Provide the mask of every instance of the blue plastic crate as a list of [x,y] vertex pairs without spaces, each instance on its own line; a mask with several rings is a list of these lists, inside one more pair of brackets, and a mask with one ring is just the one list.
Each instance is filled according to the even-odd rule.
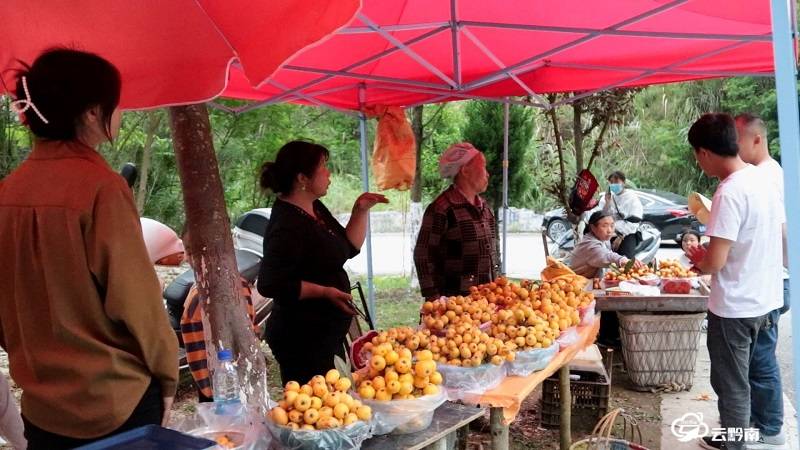
[[195,450],[206,449],[216,446],[215,442],[207,439],[194,437],[169,429],[154,425],[147,425],[77,448],[76,450],[104,450],[108,449],[127,450]]

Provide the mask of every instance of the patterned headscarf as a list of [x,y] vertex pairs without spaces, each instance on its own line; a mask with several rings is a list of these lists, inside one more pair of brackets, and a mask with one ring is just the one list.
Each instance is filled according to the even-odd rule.
[[468,163],[473,158],[480,153],[473,145],[467,142],[452,144],[443,154],[439,161],[439,169],[440,175],[444,178],[452,178],[457,175],[461,167]]

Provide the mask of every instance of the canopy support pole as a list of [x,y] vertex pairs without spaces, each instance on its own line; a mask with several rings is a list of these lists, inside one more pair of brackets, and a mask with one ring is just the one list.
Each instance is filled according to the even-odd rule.
[[503,150],[503,159],[502,163],[503,179],[502,195],[503,199],[502,240],[502,273],[507,275],[507,248],[508,194],[509,176],[508,172],[509,166],[509,120],[510,106],[508,102],[504,102],[504,127]]
[[[797,69],[792,32],[793,23],[797,19],[789,11],[794,11],[787,0],[771,0],[772,33],[779,123],[779,134],[782,164],[784,171],[784,195],[787,224],[788,254],[790,273],[790,302],[794,310],[791,319],[793,330],[800,330],[800,275],[800,247],[798,243],[800,239],[800,115],[798,111],[798,95],[796,77]],[[794,332],[792,338],[794,368],[800,367],[800,333]],[[794,370],[795,389],[800,389],[800,371]]]
[[[371,235],[371,224],[370,213],[368,210],[367,215],[367,227],[365,240],[367,255],[367,269],[368,313],[372,319],[372,323],[377,327],[373,273],[373,265]],[[364,192],[369,192],[370,188],[369,181],[368,156],[367,149],[367,117],[362,111],[359,115],[359,128],[362,182]],[[359,103],[363,105],[365,98],[365,92],[362,86],[359,90]]]

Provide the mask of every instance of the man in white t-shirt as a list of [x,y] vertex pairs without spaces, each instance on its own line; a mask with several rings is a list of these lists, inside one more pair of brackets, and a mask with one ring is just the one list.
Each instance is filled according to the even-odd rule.
[[[698,247],[690,251],[690,258],[701,271],[712,275],[712,285],[709,303],[707,343],[711,360],[711,383],[717,396],[721,427],[725,429],[750,429],[751,404],[749,376],[750,364],[759,333],[771,327],[770,313],[782,306],[782,250],[781,229],[785,220],[781,200],[771,183],[765,183],[762,170],[744,162],[738,155],[737,135],[734,120],[728,114],[705,114],[693,124],[688,133],[688,139],[693,148],[696,161],[705,174],[719,179],[720,183],[715,193],[706,234],[711,239],[708,248]],[[707,448],[744,449],[743,436],[732,436],[725,443],[708,436],[700,443]]]
[[[788,293],[788,272],[783,268],[783,306],[771,312],[770,322],[773,326],[759,335],[750,365],[751,409],[751,421],[760,431],[763,448],[779,448],[787,442],[782,429],[784,415],[782,386],[779,366],[777,362],[776,353],[779,332],[778,327],[780,315],[789,310]],[[782,205],[784,190],[782,167],[769,155],[766,123],[757,116],[745,113],[735,118],[738,138],[739,154],[742,160],[761,169],[765,180],[770,183],[778,194]]]

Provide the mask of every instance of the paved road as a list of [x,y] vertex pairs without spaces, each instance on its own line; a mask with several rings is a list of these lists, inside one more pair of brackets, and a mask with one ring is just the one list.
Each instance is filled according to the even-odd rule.
[[[374,273],[378,275],[410,275],[413,262],[411,236],[400,233],[389,234],[374,234],[372,238]],[[523,278],[533,278],[538,276],[545,264],[541,233],[516,233],[509,234],[508,249],[508,272],[512,277]],[[791,338],[792,332],[789,312],[781,318],[778,352],[778,359],[781,365],[784,391],[792,402],[795,403],[795,392],[792,380],[792,371],[793,363],[791,349]],[[361,254],[346,265],[351,272],[358,274],[366,274],[366,249],[364,248]],[[676,258],[681,255],[681,250],[675,246],[663,246],[659,252],[658,258]]]

